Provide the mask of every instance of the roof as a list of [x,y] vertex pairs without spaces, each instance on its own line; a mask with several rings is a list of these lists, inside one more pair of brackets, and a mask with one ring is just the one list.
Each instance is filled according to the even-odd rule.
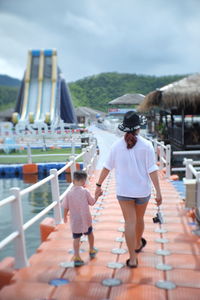
[[110,105],[118,105],[122,104],[127,105],[136,105],[140,104],[143,100],[144,99],[144,95],[140,94],[126,94],[124,95],[119,97],[113,100],[108,103]]
[[195,112],[200,103],[200,74],[198,73],[184,78],[178,81],[176,81],[163,87],[148,94],[147,94],[139,108],[139,111],[147,111],[154,107],[164,108],[168,108],[168,109],[173,107],[180,108],[192,107]]
[[81,116],[92,117],[96,117],[97,114],[104,115],[105,115],[105,113],[101,111],[92,109],[93,108],[85,107],[79,107],[75,108],[76,117],[77,116]]

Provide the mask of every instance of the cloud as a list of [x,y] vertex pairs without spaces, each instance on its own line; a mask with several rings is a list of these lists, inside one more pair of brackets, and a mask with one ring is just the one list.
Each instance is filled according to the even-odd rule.
[[0,0],[0,41],[1,45],[0,52],[1,65],[4,70],[0,69],[0,73],[8,72],[11,76],[21,77],[25,68],[28,49],[57,48],[59,65],[68,81],[75,80],[90,75],[102,72],[113,71],[157,75],[189,73],[200,71],[199,51],[200,47],[200,20],[199,16],[200,4],[198,0],[167,1],[163,0],[120,0],[116,1],[98,0],[59,0],[55,1],[47,0],[40,1],[14,0]]
[[9,62],[5,60],[0,58],[0,67],[1,73],[2,75],[6,75],[8,74],[13,77],[21,78],[21,73],[22,75],[23,70],[13,63],[9,63]]

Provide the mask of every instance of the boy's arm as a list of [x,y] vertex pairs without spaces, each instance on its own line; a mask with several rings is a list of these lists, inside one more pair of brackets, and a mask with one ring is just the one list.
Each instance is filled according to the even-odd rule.
[[69,200],[68,193],[64,198],[62,204],[63,209],[64,207],[64,223],[67,223],[67,217],[69,210]]
[[67,223],[67,217],[69,210],[69,209],[64,208],[64,223]]
[[86,192],[88,203],[89,205],[93,206],[96,202],[98,198],[99,197],[94,197],[96,198],[92,197],[92,196],[88,190],[86,188]]

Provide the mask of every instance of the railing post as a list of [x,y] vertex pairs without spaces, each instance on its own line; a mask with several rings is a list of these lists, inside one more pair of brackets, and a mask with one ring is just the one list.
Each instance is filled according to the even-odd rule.
[[90,145],[91,146],[87,147],[88,155],[88,167],[89,165],[88,170],[88,175],[91,176],[92,170],[92,155],[93,157],[92,153],[93,147]]
[[72,137],[71,146],[71,152],[72,156],[75,156],[75,142],[73,138]]
[[83,170],[86,171],[86,159],[87,153],[85,147],[83,151],[82,150],[83,154]]
[[158,158],[158,147],[157,140],[153,140],[154,151],[155,151],[156,162],[157,164]]
[[97,147],[97,138],[93,137],[93,142],[94,140],[95,147]]
[[193,175],[189,167],[190,164],[194,165],[193,164],[193,160],[191,159],[185,159],[186,169],[186,174],[185,172],[186,179],[192,179],[193,177]]
[[94,148],[93,153],[93,159],[94,157],[93,162],[93,172],[96,168],[97,162],[97,153],[96,144],[94,144],[94,146],[93,150]]
[[73,174],[76,170],[76,166],[75,157],[74,156],[70,156],[70,161],[72,161],[73,162],[70,168],[71,176],[71,180],[73,180]]
[[162,170],[164,165],[164,163],[162,159],[163,157],[164,159],[164,149],[163,145],[164,147],[164,142],[159,143],[161,144],[160,149],[160,170]]
[[168,144],[166,147],[167,147],[166,152],[166,177],[170,177],[171,173],[171,145]]
[[90,154],[90,161],[91,165],[90,172],[92,174],[95,167],[94,168],[95,163],[95,159],[94,146],[95,146],[94,143],[91,143]]
[[196,193],[197,191],[196,198],[196,204],[199,211],[200,211],[200,172],[198,172],[196,177],[197,181],[197,190]]
[[28,164],[32,164],[31,148],[29,142],[27,145],[27,150],[28,160]]
[[84,168],[87,173],[88,170],[88,159],[89,161],[88,157],[89,159],[88,154],[88,147],[86,147],[85,150],[84,159],[83,157],[84,163]]
[[51,175],[54,175],[54,177],[51,181],[51,187],[52,197],[52,201],[56,201],[57,203],[55,207],[54,208],[54,215],[55,223],[58,224],[62,223],[62,217],[60,201],[59,202],[60,195],[59,186],[57,170],[55,169],[51,169],[50,172]]
[[12,188],[11,187],[11,191],[16,198],[16,199],[11,205],[12,222],[13,230],[19,232],[19,236],[14,240],[15,254],[15,267],[16,269],[26,267],[29,265],[27,257],[26,249],[25,244],[25,239],[23,227],[23,216],[22,205],[21,200],[20,189],[16,187]]

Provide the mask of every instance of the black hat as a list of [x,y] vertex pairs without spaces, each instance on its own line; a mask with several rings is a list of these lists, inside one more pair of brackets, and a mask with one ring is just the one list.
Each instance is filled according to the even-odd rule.
[[122,131],[127,132],[131,132],[136,130],[140,128],[141,123],[140,121],[140,117],[133,111],[128,111],[124,116],[123,123],[118,125],[118,128]]

